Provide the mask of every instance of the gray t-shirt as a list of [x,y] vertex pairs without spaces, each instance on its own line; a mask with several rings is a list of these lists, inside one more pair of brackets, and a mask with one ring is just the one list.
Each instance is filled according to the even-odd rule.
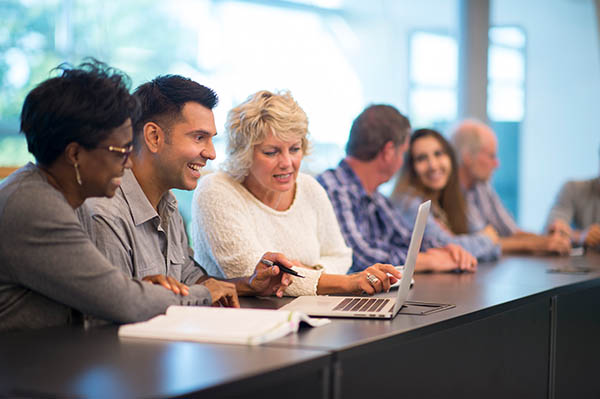
[[208,305],[212,302],[209,291],[202,284],[191,287],[189,296],[180,296],[160,286],[131,279],[110,263],[96,248],[81,225],[74,211],[60,192],[51,186],[38,167],[30,163],[12,174],[0,186],[0,331],[44,327],[69,324],[79,321],[78,314],[82,313],[117,322],[132,322],[141,321],[162,313],[171,305]]
[[557,219],[560,219],[580,230],[584,230],[594,223],[600,223],[600,177],[581,181],[570,181],[564,184],[556,199],[554,204],[548,216],[547,225],[548,226]]
[[152,206],[131,170],[126,170],[121,183],[113,198],[89,198],[77,212],[80,221],[100,251],[114,264],[120,266],[126,275],[140,279],[146,276],[160,274],[170,276],[190,286],[207,273],[194,260],[182,218],[178,210],[176,197],[168,191],[158,203],[158,213]]

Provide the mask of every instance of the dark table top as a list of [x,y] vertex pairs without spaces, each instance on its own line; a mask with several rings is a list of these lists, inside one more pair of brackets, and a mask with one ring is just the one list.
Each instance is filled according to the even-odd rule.
[[[596,252],[588,252],[585,256],[571,257],[539,256],[507,256],[496,262],[481,263],[476,273],[435,273],[414,275],[415,283],[409,295],[409,300],[456,304],[455,308],[428,315],[409,315],[399,314],[393,320],[369,319],[331,318],[332,323],[315,329],[301,328],[298,334],[289,335],[267,344],[273,346],[296,347],[336,351],[350,348],[394,336],[409,339],[415,335],[434,331],[487,316],[528,302],[540,296],[600,285],[600,254]],[[293,298],[272,298],[242,298],[242,307],[278,308]],[[585,267],[592,269],[588,274],[576,274],[548,273],[549,269],[562,266]],[[380,296],[396,296],[395,290]]]
[[286,368],[301,366],[312,367],[329,367],[329,358],[326,352],[300,349],[257,346],[227,345],[135,339],[118,339],[116,325],[86,330],[79,328],[56,328],[0,335],[0,397],[54,397],[58,396],[75,397],[120,398],[173,396],[213,389],[222,385],[254,378],[262,378],[264,374],[285,372]]
[[[299,332],[258,347],[133,339],[118,339],[116,325],[86,330],[78,328],[58,328],[0,335],[0,397],[9,394],[24,397],[84,396],[89,397],[157,397],[183,395],[193,392],[210,392],[227,385],[259,380],[265,376],[292,373],[302,368],[328,367],[332,352],[356,347],[388,338],[402,339],[482,318],[541,297],[600,285],[600,253],[589,253],[581,257],[547,257],[523,256],[505,257],[498,262],[481,264],[475,274],[419,274],[415,276],[416,283],[408,299],[456,304],[455,308],[424,316],[398,315],[393,320],[333,319],[331,324],[317,328],[302,328]],[[246,307],[278,308],[292,298],[242,298],[242,305]],[[566,265],[592,268],[588,274],[548,274],[547,269]],[[394,291],[384,295],[395,296]]]

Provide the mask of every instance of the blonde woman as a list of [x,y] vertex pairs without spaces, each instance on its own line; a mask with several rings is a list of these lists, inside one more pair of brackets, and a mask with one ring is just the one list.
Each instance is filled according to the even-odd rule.
[[308,151],[308,121],[305,113],[288,92],[276,93],[260,91],[229,112],[226,126],[228,158],[222,171],[203,177],[195,191],[192,209],[192,244],[199,262],[211,273],[229,278],[246,275],[265,251],[280,251],[295,265],[294,269],[305,278],[296,277],[285,293],[291,296],[340,293],[371,294],[387,289],[401,274],[391,265],[376,264],[359,273],[346,275],[352,263],[352,251],[345,245],[331,204],[323,188],[310,176],[299,172],[302,160]]

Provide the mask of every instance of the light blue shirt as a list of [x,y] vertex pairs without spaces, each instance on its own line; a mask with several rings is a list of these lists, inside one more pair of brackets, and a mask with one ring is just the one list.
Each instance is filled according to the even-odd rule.
[[[407,224],[388,198],[377,192],[369,195],[352,169],[343,159],[336,169],[328,170],[316,178],[325,189],[331,201],[347,245],[353,249],[353,264],[350,272],[360,271],[376,263],[386,263],[394,265],[404,265],[414,223],[414,219]],[[422,251],[440,246],[426,231],[421,248]]]
[[[501,254],[501,247],[493,243],[489,237],[482,233],[454,235],[445,230],[438,222],[431,213],[426,224],[426,233],[441,245],[455,244],[459,245],[476,257],[480,261],[490,261],[499,258]],[[413,223],[416,217],[419,204],[424,201],[421,197],[404,194],[397,202],[397,208],[405,223]]]
[[465,192],[465,196],[468,206],[468,214],[469,229],[472,233],[480,231],[488,225],[491,225],[498,233],[500,237],[507,237],[515,234],[520,230],[517,225],[514,219],[505,208],[497,194],[489,182],[478,182],[470,189]]

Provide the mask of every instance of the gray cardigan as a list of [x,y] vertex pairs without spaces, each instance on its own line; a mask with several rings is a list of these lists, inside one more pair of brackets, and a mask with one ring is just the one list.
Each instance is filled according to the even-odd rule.
[[591,224],[600,223],[600,177],[581,181],[570,181],[564,184],[556,199],[548,217],[547,224],[548,227],[555,219],[560,219],[580,230],[587,229]]
[[17,171],[0,184],[0,331],[70,324],[80,320],[77,316],[81,313],[117,322],[133,322],[145,320],[162,313],[171,305],[208,305],[212,303],[209,291],[202,285],[191,286],[189,296],[181,297],[162,287],[131,279],[110,263],[96,248],[80,224],[75,212],[61,193],[51,186],[38,167],[30,163]]

